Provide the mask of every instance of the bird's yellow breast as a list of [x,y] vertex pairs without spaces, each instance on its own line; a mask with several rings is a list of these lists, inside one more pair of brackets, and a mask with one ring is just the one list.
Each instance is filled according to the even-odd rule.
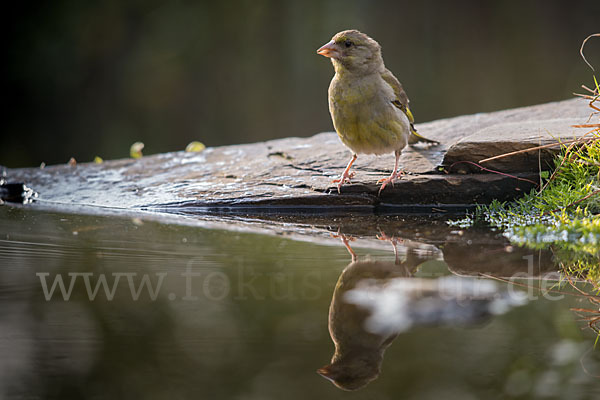
[[390,100],[393,96],[393,91],[376,73],[359,79],[349,79],[345,77],[335,76],[329,88],[329,106],[334,126],[342,142],[353,151],[357,153],[381,154],[400,150],[405,146],[410,130],[408,119],[404,116],[398,114],[397,110],[392,104]]

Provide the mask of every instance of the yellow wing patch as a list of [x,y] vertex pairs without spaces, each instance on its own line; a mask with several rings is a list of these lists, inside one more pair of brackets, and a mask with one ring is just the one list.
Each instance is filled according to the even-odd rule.
[[400,102],[399,100],[395,100],[391,102],[393,103],[392,104],[402,111],[404,112],[404,113],[408,118],[411,124],[414,123],[414,117],[412,113],[408,107],[401,103]]
[[409,108],[401,103],[397,100],[393,100],[392,104],[404,112],[408,118],[410,122],[411,131],[411,135],[408,140],[409,144],[412,144],[420,142],[435,144],[439,144],[440,142],[426,138],[419,134],[417,132],[414,126],[414,117],[412,113]]
[[410,122],[412,123],[410,124],[414,123],[414,117],[412,113],[408,107],[407,106],[405,112],[408,117]]

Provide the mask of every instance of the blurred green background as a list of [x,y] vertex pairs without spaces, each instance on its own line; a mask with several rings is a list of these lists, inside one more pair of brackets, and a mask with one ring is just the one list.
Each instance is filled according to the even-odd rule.
[[[340,29],[355,28],[365,31],[382,44],[386,65],[398,76],[408,92],[418,122],[462,114],[503,109],[568,98],[583,83],[591,82],[591,73],[577,54],[583,38],[600,30],[600,1],[346,1],[154,1],[143,0],[90,2],[75,0],[57,0],[50,2],[14,2],[2,25],[6,45],[2,77],[4,117],[0,145],[0,164],[13,167],[66,162],[72,156],[82,163],[98,155],[106,159],[126,157],[134,140],[146,143],[145,154],[181,150],[192,140],[199,140],[210,146],[249,142],[289,136],[306,136],[332,129],[327,107],[326,90],[333,71],[329,62],[314,51]],[[587,52],[591,62],[599,60],[600,42],[591,40]]]

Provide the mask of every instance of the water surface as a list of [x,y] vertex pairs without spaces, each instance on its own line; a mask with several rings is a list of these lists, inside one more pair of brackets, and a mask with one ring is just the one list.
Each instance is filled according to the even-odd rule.
[[[458,231],[438,221],[411,221],[398,217],[305,221],[305,230],[322,228],[321,236],[307,235],[304,240],[293,240],[284,232],[266,234],[203,228],[207,223],[170,224],[142,219],[62,214],[28,208],[0,206],[0,398],[110,398],[303,399],[308,398],[407,399],[544,398],[592,399],[600,395],[600,356],[593,349],[595,335],[570,308],[595,308],[584,298],[575,296],[571,290],[559,300],[530,291],[537,298],[506,312],[465,323],[418,324],[396,335],[384,354],[378,376],[353,393],[341,390],[315,372],[329,363],[335,349],[328,329],[329,309],[339,276],[355,263],[384,265],[391,274],[406,279],[433,279],[447,275],[474,276],[482,273],[505,277],[520,273],[533,275],[522,284],[537,286],[545,273],[555,270],[551,254],[512,247],[498,233],[487,230]],[[354,261],[340,238],[330,236],[338,232],[356,240],[348,242],[356,254]],[[377,240],[375,236],[403,239],[398,244],[398,264],[390,240]],[[106,278],[108,294],[102,287],[92,296],[98,281]],[[363,325],[356,323],[350,338],[361,336]],[[58,275],[63,279],[65,294],[58,285],[49,293]],[[510,290],[505,283],[495,281],[499,291]]]

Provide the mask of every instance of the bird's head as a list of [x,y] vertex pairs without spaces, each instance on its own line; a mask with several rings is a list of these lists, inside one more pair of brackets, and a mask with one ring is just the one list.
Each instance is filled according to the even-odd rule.
[[373,380],[377,379],[380,373],[381,363],[383,359],[379,352],[374,357],[370,357],[366,360],[356,358],[345,360],[338,360],[319,369],[316,372],[339,388],[344,390],[351,391],[357,390],[362,388],[369,384]]
[[331,58],[332,62],[337,73],[342,73],[347,71],[360,74],[366,74],[379,71],[384,68],[383,60],[381,54],[381,46],[374,40],[365,34],[356,30],[345,30],[334,35],[330,42],[327,43],[317,50],[318,54]]

